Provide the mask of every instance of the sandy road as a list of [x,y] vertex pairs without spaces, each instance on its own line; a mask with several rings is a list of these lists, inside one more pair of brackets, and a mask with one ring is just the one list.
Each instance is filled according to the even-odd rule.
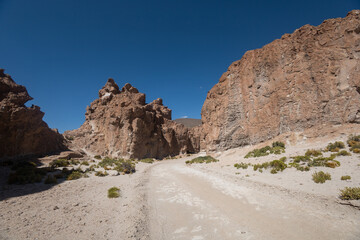
[[191,239],[195,240],[208,239],[335,239],[360,239],[359,225],[360,221],[358,211],[329,201],[320,201],[316,198],[306,196],[302,197],[294,197],[292,193],[281,191],[275,188],[266,189],[252,187],[243,180],[233,180],[214,173],[203,171],[195,167],[185,166],[184,159],[163,162],[150,168],[148,188],[149,219],[151,239]]

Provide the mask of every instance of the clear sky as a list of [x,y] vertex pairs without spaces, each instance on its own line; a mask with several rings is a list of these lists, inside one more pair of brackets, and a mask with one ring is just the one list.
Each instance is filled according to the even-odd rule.
[[318,25],[324,20],[330,18],[345,17],[348,11],[360,8],[360,0],[319,1],[315,0],[291,1],[250,0],[246,1],[179,0],[145,1],[131,0],[127,1],[59,0],[0,0],[0,66],[19,84],[25,85],[29,93],[35,99],[28,104],[39,105],[45,113],[44,119],[51,128],[58,128],[60,132],[77,128],[83,123],[86,106],[98,97],[98,91],[106,82],[109,77],[114,78],[120,88],[128,82],[147,95],[147,102],[160,97],[164,99],[164,104],[173,110],[173,119],[183,117],[200,118],[200,112],[207,93],[233,61],[239,60],[246,51],[261,47],[286,33],[290,33],[305,24]]

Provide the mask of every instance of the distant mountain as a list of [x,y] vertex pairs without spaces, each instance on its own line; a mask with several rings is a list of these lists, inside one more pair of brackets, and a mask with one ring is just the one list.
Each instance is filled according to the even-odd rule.
[[185,118],[181,118],[173,120],[178,123],[182,124],[186,127],[191,128],[198,126],[200,126],[202,123],[201,119]]

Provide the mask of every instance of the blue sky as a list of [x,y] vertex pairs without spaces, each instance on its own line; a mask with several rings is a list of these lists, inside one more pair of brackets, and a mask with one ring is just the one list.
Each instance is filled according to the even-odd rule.
[[330,18],[345,17],[348,11],[360,8],[360,0],[324,1],[225,1],[198,1],[194,0],[162,1],[142,1],[132,0],[126,1],[58,0],[0,0],[0,52],[0,68],[4,68],[18,84],[25,85],[29,93],[35,99],[28,104],[39,105],[45,113],[44,119],[50,127],[63,131],[77,128],[83,123],[86,106],[98,97],[98,91],[106,82],[109,77],[113,77],[121,88],[127,81],[147,95],[147,102],[160,97],[164,99],[164,104],[173,110],[173,119],[185,116],[193,118],[200,118],[200,112],[207,93],[233,61],[239,60],[246,51],[261,47],[286,33],[290,33],[305,24],[318,25],[324,20]]

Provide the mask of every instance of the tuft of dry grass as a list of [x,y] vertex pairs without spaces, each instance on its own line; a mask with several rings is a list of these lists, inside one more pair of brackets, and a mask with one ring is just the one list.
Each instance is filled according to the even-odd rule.
[[120,197],[120,189],[116,187],[111,187],[113,188],[108,189],[108,198],[116,198]]

